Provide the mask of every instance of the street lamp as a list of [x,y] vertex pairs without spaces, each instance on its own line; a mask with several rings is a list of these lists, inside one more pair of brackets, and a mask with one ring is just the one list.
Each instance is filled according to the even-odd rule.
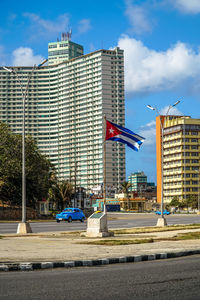
[[200,173],[198,173],[198,214],[200,214]]
[[26,104],[26,100],[28,93],[29,83],[35,69],[40,67],[45,63],[47,62],[47,59],[38,65],[39,66],[34,65],[28,77],[28,79],[27,84],[24,92],[23,87],[23,86],[18,75],[18,74],[14,68],[11,68],[3,67],[3,69],[10,73],[13,73],[17,78],[17,82],[19,83],[21,90],[23,102],[23,111],[22,132],[22,222],[18,224],[17,233],[31,233],[32,231],[29,223],[26,222],[26,174],[25,153],[25,120]]
[[198,209],[197,214],[200,214],[200,170],[195,170],[196,173],[197,171],[198,181]]
[[169,106],[167,112],[164,116],[164,120],[162,124],[161,117],[161,116],[157,108],[158,107],[152,107],[151,105],[147,105],[147,109],[148,108],[157,112],[157,114],[159,117],[161,129],[161,215],[157,222],[157,226],[166,226],[167,224],[166,220],[164,217],[163,213],[164,207],[163,194],[163,156],[164,158],[163,151],[163,136],[165,124],[165,118],[168,116],[170,109],[174,107],[180,103],[180,100],[176,101],[178,102],[173,103],[175,104]]

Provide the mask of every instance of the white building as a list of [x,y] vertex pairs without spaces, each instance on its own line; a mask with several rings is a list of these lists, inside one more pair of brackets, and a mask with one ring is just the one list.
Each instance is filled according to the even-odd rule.
[[[77,185],[87,189],[103,183],[103,116],[106,115],[107,119],[124,127],[125,119],[124,88],[124,63],[123,50],[116,48],[112,50],[100,50],[70,59],[66,56],[59,57],[59,64],[50,64],[34,70],[30,80],[26,108],[26,133],[34,137],[40,150],[48,157],[55,167],[60,179],[69,179]],[[12,68],[17,72],[19,80],[15,74],[0,68],[0,120],[9,124],[14,133],[22,133],[22,119],[23,113],[22,96],[19,79],[24,90],[32,67],[19,67]],[[118,188],[125,179],[125,148],[123,144],[107,141],[106,181],[108,185]],[[59,48],[62,42],[56,42]],[[69,46],[75,46],[70,40]],[[56,60],[56,54],[51,56]],[[51,45],[56,43],[49,43]]]

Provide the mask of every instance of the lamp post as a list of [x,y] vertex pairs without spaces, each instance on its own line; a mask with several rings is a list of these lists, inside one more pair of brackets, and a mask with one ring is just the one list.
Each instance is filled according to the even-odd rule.
[[197,214],[200,214],[200,173],[198,173],[198,210]]
[[28,77],[27,84],[24,92],[23,87],[23,86],[18,74],[14,68],[11,68],[3,67],[3,69],[10,73],[12,73],[17,76],[16,77],[21,89],[22,98],[23,106],[23,110],[22,131],[22,219],[21,223],[18,224],[17,233],[31,233],[32,231],[29,223],[26,222],[26,165],[25,158],[26,160],[25,145],[25,125],[26,118],[25,120],[26,108],[26,99],[28,94],[29,84],[32,76],[35,69],[40,67],[45,63],[47,62],[47,59],[38,65],[39,66],[34,65]]
[[161,215],[157,222],[157,226],[166,226],[167,224],[166,220],[164,217],[163,213],[164,209],[163,192],[163,156],[164,158],[163,149],[163,140],[164,132],[165,122],[165,118],[168,116],[170,109],[174,107],[180,103],[180,100],[174,103],[174,104],[169,106],[167,110],[167,112],[164,116],[164,120],[162,124],[161,117],[161,116],[157,108],[158,107],[152,107],[151,105],[147,105],[147,109],[148,108],[151,110],[156,111],[156,112],[159,117],[161,129]]
[[199,170],[195,170],[196,174],[197,172],[198,180],[198,209],[197,214],[200,215],[200,171]]

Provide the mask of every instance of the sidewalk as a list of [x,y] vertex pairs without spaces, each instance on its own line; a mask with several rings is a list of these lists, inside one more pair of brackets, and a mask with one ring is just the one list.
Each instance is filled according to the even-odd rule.
[[[47,267],[51,266],[56,263],[56,266],[64,266],[64,262],[71,262],[71,267],[75,261],[91,261],[103,260],[108,263],[108,259],[117,259],[121,258],[121,262],[127,261],[126,257],[132,257],[147,256],[154,260],[158,254],[163,254],[161,258],[166,258],[174,256],[186,255],[200,253],[200,240],[168,241],[161,241],[150,243],[123,245],[108,246],[102,245],[94,245],[80,244],[80,242],[86,241],[97,240],[94,238],[88,238],[80,237],[80,234],[76,234],[67,232],[54,232],[50,233],[31,234],[24,236],[18,236],[15,234],[8,234],[2,235],[3,239],[0,239],[0,270],[8,270],[8,266],[19,264],[30,263],[42,264],[45,265],[44,262],[48,262]],[[165,238],[174,236],[179,233],[200,231],[200,229],[189,229],[185,230],[171,231],[165,232],[122,235],[116,235],[110,239],[121,239],[125,240],[145,238]],[[86,263],[79,263],[79,265],[87,265]],[[88,265],[94,264],[90,262]]]

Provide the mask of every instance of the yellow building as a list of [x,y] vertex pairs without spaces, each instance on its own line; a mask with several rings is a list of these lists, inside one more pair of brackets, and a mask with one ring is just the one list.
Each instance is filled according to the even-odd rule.
[[200,119],[193,119],[188,116],[158,116],[156,119],[156,139],[157,161],[157,201],[161,203],[162,181],[162,173],[161,160],[162,162],[161,153],[162,146],[161,121],[163,128],[163,202],[168,203],[172,200],[174,196],[177,196],[179,200],[183,200],[195,194],[197,198],[200,187]]

